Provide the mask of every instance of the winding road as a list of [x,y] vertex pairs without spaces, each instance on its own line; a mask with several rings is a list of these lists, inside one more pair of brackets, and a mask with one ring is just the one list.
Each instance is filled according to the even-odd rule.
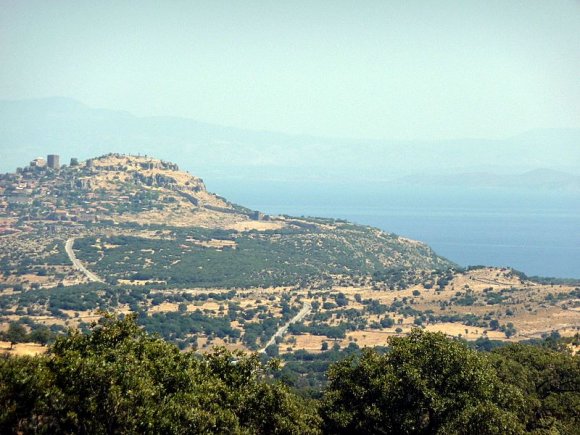
[[79,270],[92,282],[104,282],[99,276],[90,271],[77,259],[75,253],[74,255],[73,247],[75,239],[70,237],[65,244],[65,250],[69,258],[75,267]]
[[[311,311],[312,307],[309,301],[305,301],[300,311],[291,319],[277,330],[263,348],[259,350],[259,353],[265,353],[267,347],[275,343],[277,337],[282,337],[286,332],[291,324],[303,320]],[[100,277],[86,268],[76,256],[73,250],[75,238],[69,238],[65,244],[65,250],[69,258],[75,267],[79,270],[92,282],[104,282]]]
[[277,337],[281,337],[284,335],[291,324],[298,322],[304,319],[310,312],[312,307],[310,302],[304,302],[302,309],[291,319],[285,324],[279,328],[276,332],[265,345],[265,346],[257,352],[261,353],[265,353],[267,347],[275,343]]

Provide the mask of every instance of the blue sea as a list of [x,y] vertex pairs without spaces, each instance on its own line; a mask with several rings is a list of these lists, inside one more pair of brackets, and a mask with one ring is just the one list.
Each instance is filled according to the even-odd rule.
[[343,218],[356,223],[369,225],[427,243],[439,254],[462,266],[473,265],[510,266],[529,275],[565,278],[580,278],[580,195],[576,192],[518,190],[477,188],[390,186],[372,184],[326,183],[246,182],[232,183],[225,181],[209,182],[209,189],[218,192],[233,202],[274,215],[279,214]]

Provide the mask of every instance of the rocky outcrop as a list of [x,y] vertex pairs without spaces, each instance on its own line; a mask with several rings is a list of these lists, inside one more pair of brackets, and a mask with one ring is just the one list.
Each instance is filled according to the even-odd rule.
[[187,200],[191,202],[194,206],[198,206],[199,204],[199,200],[192,195],[186,192],[179,190],[176,192],[179,194]]
[[87,178],[78,178],[75,180],[71,180],[71,187],[76,187],[82,189],[87,190],[91,189],[92,184],[92,180],[90,178],[86,177]]
[[162,161],[153,161],[149,162],[139,162],[139,166],[144,170],[151,170],[155,169],[175,171],[179,171],[179,169],[178,165],[173,163]]
[[140,183],[150,187],[161,187],[165,188],[172,189],[177,185],[177,181],[172,177],[162,174],[158,174],[146,175],[140,172],[134,172],[133,176],[136,183]]

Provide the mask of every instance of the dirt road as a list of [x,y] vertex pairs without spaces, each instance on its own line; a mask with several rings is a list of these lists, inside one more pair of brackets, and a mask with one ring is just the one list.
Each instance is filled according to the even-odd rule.
[[312,308],[310,302],[304,302],[302,309],[290,320],[287,323],[280,327],[263,348],[259,350],[259,353],[265,353],[266,348],[271,345],[276,343],[276,337],[282,337],[286,332],[289,326],[293,323],[299,322],[305,318],[310,312]]
[[100,277],[87,269],[76,257],[73,250],[73,247],[75,239],[70,237],[65,244],[65,250],[69,258],[75,267],[79,270],[92,282],[104,282]]

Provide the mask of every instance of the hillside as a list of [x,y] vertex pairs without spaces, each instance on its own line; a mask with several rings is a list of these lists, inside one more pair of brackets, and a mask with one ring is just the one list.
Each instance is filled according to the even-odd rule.
[[207,190],[201,179],[180,170],[176,164],[144,156],[110,154],[80,162],[73,158],[69,165],[56,165],[39,158],[14,173],[0,175],[0,331],[22,324],[29,341],[45,342],[71,325],[83,329],[101,316],[99,310],[137,313],[140,324],[185,348],[209,349],[215,343],[235,348],[264,349],[268,343],[285,353],[301,349],[320,351],[330,339],[338,346],[385,344],[388,337],[408,332],[415,325],[474,340],[486,338],[517,340],[540,337],[553,331],[573,336],[579,323],[579,287],[534,282],[509,269],[479,269],[463,271],[420,242],[342,220],[268,215],[237,205]]
[[238,210],[222,198],[208,192],[202,180],[179,170],[178,165],[147,157],[131,157],[115,154],[104,156],[61,168],[57,171],[44,167],[42,162],[23,168],[20,173],[2,175],[2,186],[4,190],[5,206],[10,205],[11,209],[7,216],[35,221],[92,222],[107,220],[117,223],[128,222],[139,224],[156,224],[169,221],[176,226],[224,227],[248,220],[247,210]]
[[[426,245],[371,228],[328,219],[309,219],[280,216],[273,217],[235,205],[220,197],[207,191],[202,180],[178,169],[177,165],[148,157],[115,155],[108,155],[54,170],[36,165],[26,167],[20,173],[2,175],[4,232],[16,232],[15,240],[23,241],[35,238],[37,245],[47,245],[47,240],[53,240],[62,254],[62,236],[76,237],[75,247],[81,260],[91,262],[107,282],[139,276],[176,284],[202,283],[221,287],[236,286],[292,285],[305,280],[323,280],[328,275],[366,276],[387,268],[399,268],[416,272],[452,267],[451,263],[437,256]],[[217,278],[203,278],[207,268],[201,271],[203,262],[221,259],[227,277],[247,275],[247,282],[240,278],[236,283],[227,283]],[[27,253],[27,259],[42,262],[43,254]],[[56,238],[47,236],[47,232],[60,235]],[[11,249],[10,255],[23,255]],[[142,253],[137,256],[125,257],[136,252]]]

